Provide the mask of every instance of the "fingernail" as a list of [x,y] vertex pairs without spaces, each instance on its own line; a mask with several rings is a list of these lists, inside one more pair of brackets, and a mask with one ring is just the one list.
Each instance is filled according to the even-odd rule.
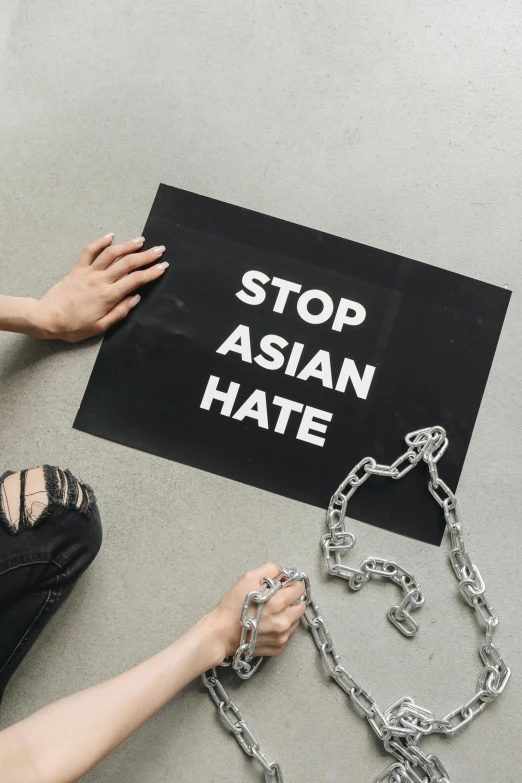
[[106,239],[109,239],[114,237],[114,232],[110,232],[112,233],[109,233],[102,238]]
[[158,246],[154,248],[154,253],[158,255],[159,255],[165,251],[165,246]]
[[129,307],[132,308],[136,306],[140,301],[141,300],[141,296],[138,294],[137,294],[130,300]]
[[158,263],[157,268],[161,270],[165,270],[169,265],[169,263],[167,262],[163,262],[159,264]]
[[145,240],[146,239],[142,236],[131,240],[136,244],[142,244]]

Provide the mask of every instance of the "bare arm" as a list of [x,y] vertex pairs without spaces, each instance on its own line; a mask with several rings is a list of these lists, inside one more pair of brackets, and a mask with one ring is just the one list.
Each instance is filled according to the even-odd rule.
[[25,334],[32,334],[36,324],[36,308],[37,300],[27,297],[17,297],[0,295],[0,331],[8,331],[17,332]]
[[[271,563],[245,574],[221,600],[218,606],[169,647],[136,667],[107,681],[45,707],[24,720],[0,733],[0,783],[72,783],[86,773],[172,698],[186,684],[233,652],[239,641],[239,616],[246,593],[260,585],[264,576],[276,577],[280,570]],[[297,627],[305,605],[292,605],[303,591],[302,584],[296,583],[280,593],[267,603],[260,622],[256,654],[275,655],[281,651],[289,637]]]
[[165,249],[162,245],[139,253],[144,241],[142,237],[112,246],[113,233],[91,243],[84,248],[76,264],[65,278],[52,287],[40,300],[28,297],[0,296],[0,330],[18,332],[39,338],[63,340],[69,342],[76,342],[104,331],[110,326],[125,317],[139,301],[139,296],[130,294],[144,284],[161,276],[168,266],[167,262],[158,263],[146,269],[140,268],[159,260]]

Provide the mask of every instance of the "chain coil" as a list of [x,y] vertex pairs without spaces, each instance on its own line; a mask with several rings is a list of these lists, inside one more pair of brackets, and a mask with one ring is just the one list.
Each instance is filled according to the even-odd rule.
[[[405,438],[408,449],[390,465],[379,464],[371,457],[365,457],[350,472],[332,495],[326,514],[328,532],[321,541],[328,573],[346,580],[351,590],[360,590],[373,577],[388,578],[402,590],[402,600],[388,611],[388,619],[403,634],[410,637],[416,634],[418,626],[412,614],[424,604],[424,595],[415,577],[395,562],[377,557],[368,557],[356,568],[343,563],[343,557],[355,544],[355,536],[345,529],[347,503],[359,487],[373,474],[399,480],[423,460],[427,465],[430,477],[428,489],[442,509],[451,540],[450,560],[463,598],[474,611],[484,629],[485,640],[477,649],[483,665],[474,694],[469,700],[438,720],[430,710],[418,705],[409,696],[403,697],[383,711],[372,695],[343,666],[319,606],[313,597],[308,576],[294,568],[284,569],[275,580],[265,578],[261,588],[247,594],[240,616],[242,630],[240,644],[234,656],[220,665],[231,666],[242,680],[250,678],[261,664],[262,658],[254,658],[258,626],[264,605],[275,593],[296,581],[303,582],[305,589],[302,599],[306,604],[304,619],[331,678],[343,690],[394,759],[387,769],[375,778],[374,783],[451,783],[440,760],[433,754],[427,755],[417,746],[422,737],[432,734],[454,735],[478,715],[505,689],[511,673],[493,641],[494,632],[498,624],[498,617],[485,594],[485,584],[479,571],[466,551],[455,494],[439,476],[437,465],[449,445],[443,427],[437,426],[409,432]],[[269,761],[260,749],[260,745],[241,712],[229,697],[214,668],[203,674],[202,680],[217,709],[220,720],[246,754],[256,759],[263,769],[266,783],[284,783],[280,765]]]

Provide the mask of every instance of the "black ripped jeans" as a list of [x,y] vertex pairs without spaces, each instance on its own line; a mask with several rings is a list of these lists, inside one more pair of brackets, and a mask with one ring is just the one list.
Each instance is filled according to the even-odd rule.
[[78,579],[94,559],[99,550],[102,538],[100,517],[92,489],[76,479],[70,472],[48,466],[18,473],[9,471],[0,476],[0,700],[11,676],[26,654],[45,625],[70,592]]

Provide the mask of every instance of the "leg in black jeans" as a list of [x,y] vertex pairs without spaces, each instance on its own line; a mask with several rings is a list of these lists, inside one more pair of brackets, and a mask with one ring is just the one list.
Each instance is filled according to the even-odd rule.
[[94,495],[90,487],[80,482],[68,471],[48,466],[17,473],[7,472],[0,476],[0,700],[11,676],[26,654],[45,625],[72,589],[77,580],[94,559],[101,545],[101,522]]

